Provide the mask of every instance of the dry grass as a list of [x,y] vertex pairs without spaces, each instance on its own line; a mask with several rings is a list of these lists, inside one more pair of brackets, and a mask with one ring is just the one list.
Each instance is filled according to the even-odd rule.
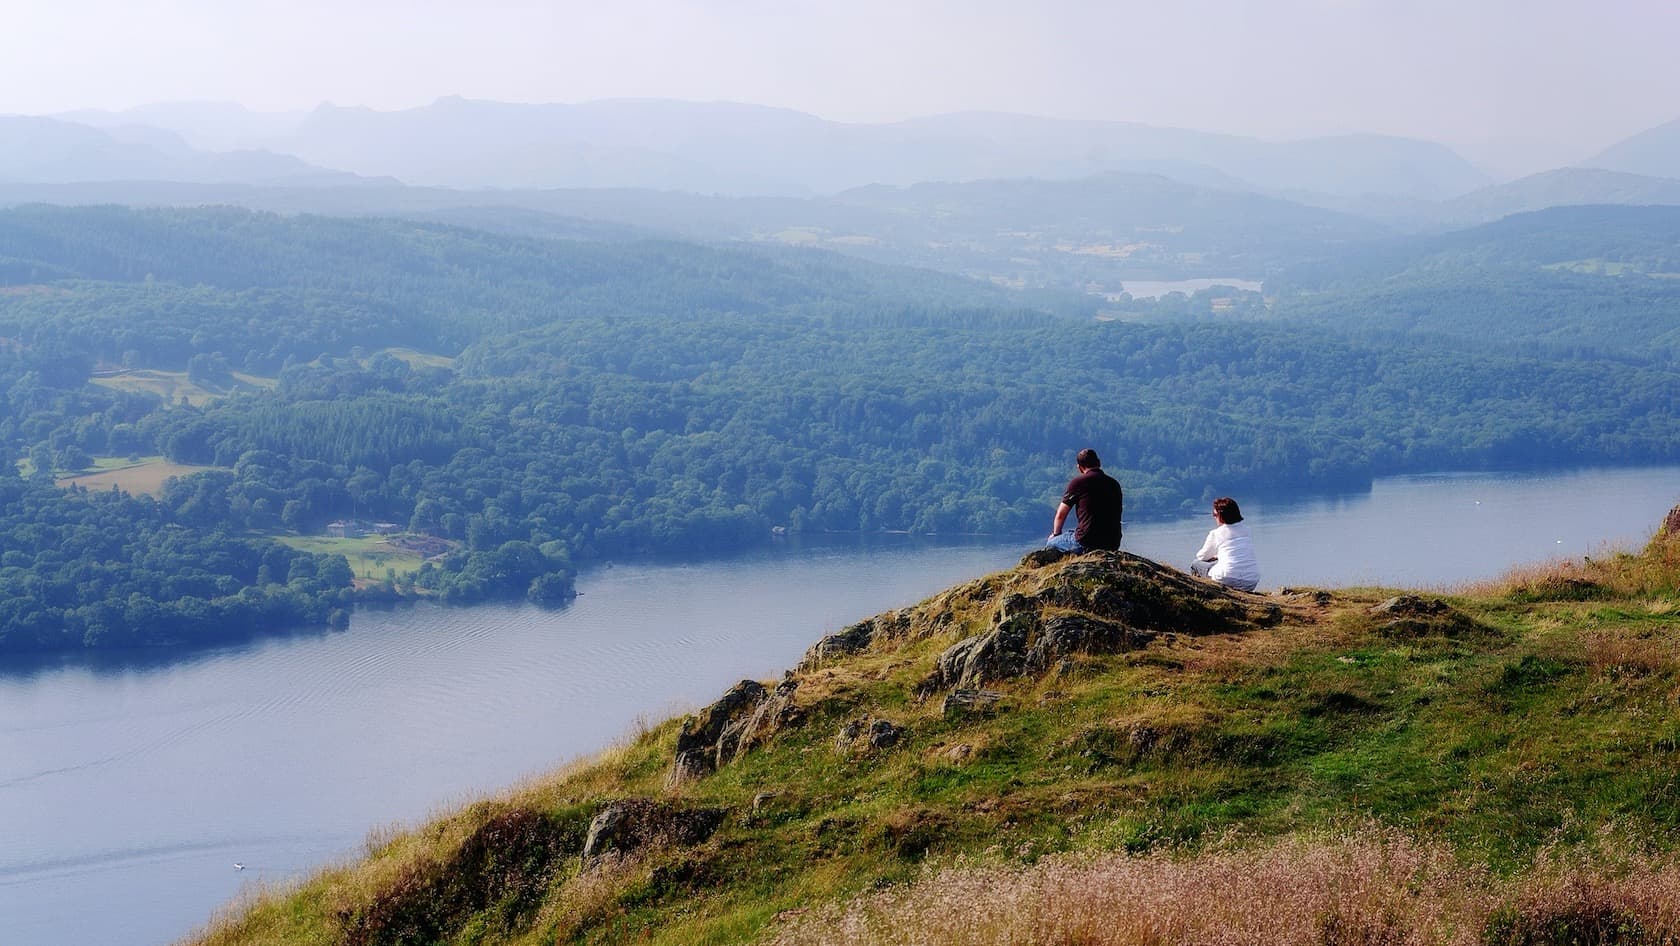
[[131,495],[159,496],[166,482],[172,478],[181,477],[216,468],[212,467],[174,463],[162,457],[152,457],[95,473],[60,478],[56,483],[61,486],[74,484],[95,492],[108,490],[114,487]]
[[1589,556],[1582,559],[1563,559],[1520,566],[1492,580],[1467,584],[1455,590],[1469,595],[1512,598],[1535,601],[1588,600],[1600,597],[1673,597],[1680,592],[1680,533],[1658,532],[1640,553],[1607,551],[1596,557]]
[[1143,856],[1052,857],[1027,867],[953,867],[932,871],[907,888],[872,894],[846,907],[798,917],[772,941],[778,946],[976,946],[1005,943],[1056,946],[1321,946],[1344,943],[1395,946],[1567,943],[1680,943],[1680,867],[1664,861],[1603,867],[1544,858],[1518,879],[1502,879],[1458,861],[1446,847],[1416,842],[1394,832],[1373,829],[1361,836],[1319,841],[1291,840],[1256,849],[1226,849],[1191,857],[1166,853]]

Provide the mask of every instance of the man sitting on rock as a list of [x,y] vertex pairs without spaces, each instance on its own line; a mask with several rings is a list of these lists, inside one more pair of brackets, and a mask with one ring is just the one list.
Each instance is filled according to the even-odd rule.
[[[1076,458],[1078,474],[1068,483],[1054,517],[1052,532],[1047,542],[1049,547],[1075,553],[1097,550],[1118,550],[1121,541],[1123,496],[1121,485],[1101,470],[1101,461],[1093,448],[1080,450]],[[1077,528],[1072,534],[1062,531],[1070,510],[1076,511]]]

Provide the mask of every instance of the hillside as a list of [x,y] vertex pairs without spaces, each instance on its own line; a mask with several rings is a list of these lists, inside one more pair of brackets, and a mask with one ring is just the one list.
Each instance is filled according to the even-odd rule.
[[866,187],[826,197],[733,197],[630,188],[458,190],[367,181],[344,187],[195,185],[155,182],[0,185],[0,205],[22,203],[166,205],[229,204],[288,213],[397,216],[449,222],[513,235],[575,239],[629,239],[656,236],[816,248],[887,263],[906,264],[1022,286],[1054,286],[1073,291],[1117,287],[1126,279],[1217,277],[1261,278],[1281,267],[1382,237],[1390,231],[1364,219],[1227,186],[1183,183],[1160,173],[1111,172],[1067,180],[991,179],[959,183]]
[[1609,147],[1586,162],[1588,166],[1656,177],[1673,178],[1680,177],[1680,118],[1634,135]]
[[778,682],[743,681],[696,715],[662,722],[604,753],[411,830],[371,837],[365,857],[249,903],[193,941],[201,946],[304,943],[816,943],[1159,942],[1446,943],[1672,942],[1680,896],[1680,792],[1673,773],[1680,657],[1674,636],[1680,557],[1680,508],[1644,553],[1541,569],[1483,589],[1445,598],[1370,589],[1233,594],[1126,553],[1032,553],[1019,565],[828,635]]
[[[351,593],[351,570],[330,557],[303,565],[276,537],[319,534],[346,516],[396,524],[455,550],[411,574],[387,573],[377,592],[466,602],[544,592],[543,576],[640,555],[711,556],[756,548],[774,533],[909,531],[1029,536],[1066,475],[1068,444],[1099,444],[1128,485],[1131,514],[1153,519],[1202,508],[1205,490],[1238,483],[1246,496],[1361,487],[1387,473],[1665,462],[1680,452],[1667,281],[1536,271],[1523,278],[1587,285],[1589,302],[1539,289],[1529,326],[1582,347],[1466,351],[1460,341],[1402,343],[1272,322],[1258,293],[1118,301],[1093,319],[1095,299],[1014,292],[983,283],[815,252],[609,240],[567,243],[402,221],[280,216],[228,209],[153,211],[30,206],[0,213],[0,523],[8,560],[0,571],[0,654],[224,639],[313,614],[326,621]],[[153,504],[54,488],[53,479],[155,456],[204,471],[166,486]],[[1486,316],[1469,303],[1498,290],[1487,279],[1442,300],[1433,317],[1455,327]],[[132,594],[195,616],[189,635],[130,605]],[[143,538],[182,529],[195,540],[162,561]],[[1326,292],[1308,300],[1328,313],[1358,296]],[[260,622],[219,618],[250,613],[257,595],[268,609]],[[1584,244],[1622,252],[1609,236]],[[1644,291],[1605,297],[1603,286]]]
[[1558,206],[1444,234],[1372,243],[1332,258],[1289,268],[1266,282],[1278,317],[1377,335],[1449,340],[1458,345],[1507,352],[1519,350],[1666,362],[1680,346],[1680,332],[1671,318],[1680,297],[1680,206]]
[[1472,224],[1492,221],[1515,214],[1555,207],[1578,205],[1680,205],[1680,181],[1671,176],[1657,177],[1591,168],[1561,168],[1526,176],[1520,179],[1482,188],[1441,204],[1438,213],[1443,221]]

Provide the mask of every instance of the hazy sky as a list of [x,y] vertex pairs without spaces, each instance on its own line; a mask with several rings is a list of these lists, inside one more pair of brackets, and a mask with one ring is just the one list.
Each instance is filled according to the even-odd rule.
[[1680,72],[1673,49],[1680,36],[1680,3],[1661,0],[1287,0],[1265,2],[1044,0],[609,0],[540,3],[494,0],[13,0],[0,30],[0,112],[35,114],[188,99],[232,100],[263,110],[306,109],[321,101],[389,109],[425,104],[442,95],[529,102],[569,102],[627,96],[743,101],[791,107],[838,120],[873,121],[970,108],[1120,120],[1280,138],[1330,132],[1369,131],[1443,140],[1471,158],[1508,170],[1534,170],[1581,159],[1616,140],[1680,116]]

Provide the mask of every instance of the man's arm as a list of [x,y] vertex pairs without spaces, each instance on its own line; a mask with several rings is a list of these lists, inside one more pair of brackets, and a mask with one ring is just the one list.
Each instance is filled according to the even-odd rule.
[[1051,535],[1054,536],[1060,534],[1062,531],[1064,523],[1072,507],[1066,502],[1061,502],[1055,513]]

